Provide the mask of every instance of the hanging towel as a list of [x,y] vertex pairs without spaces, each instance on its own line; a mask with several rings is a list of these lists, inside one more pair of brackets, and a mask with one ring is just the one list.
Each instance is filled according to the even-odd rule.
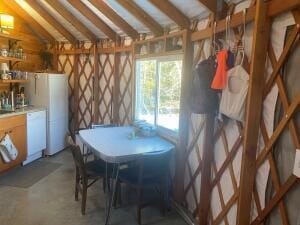
[[0,146],[0,153],[4,162],[4,163],[8,163],[11,162],[11,158],[10,160],[9,155],[7,148],[5,146],[1,145]]
[[242,121],[244,120],[244,116],[245,100],[247,95],[248,89],[248,85],[249,75],[241,65],[238,65],[228,71],[226,86],[223,90],[221,99],[220,104],[220,112],[228,117],[237,120]]
[[227,72],[228,68],[227,64],[228,54],[228,50],[221,50],[217,55],[217,62],[218,64],[216,72],[213,80],[211,86],[211,88],[216,89],[222,89],[226,86],[227,78]]
[[18,152],[16,148],[10,138],[8,134],[6,134],[2,141],[0,143],[0,150],[3,160],[7,163],[16,159],[18,155]]

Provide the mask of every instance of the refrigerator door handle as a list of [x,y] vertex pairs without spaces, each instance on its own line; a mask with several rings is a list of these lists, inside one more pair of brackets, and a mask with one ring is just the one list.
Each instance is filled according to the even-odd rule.
[[36,73],[34,77],[35,81],[35,85],[34,83],[35,87],[35,96],[37,93],[37,83],[38,75]]

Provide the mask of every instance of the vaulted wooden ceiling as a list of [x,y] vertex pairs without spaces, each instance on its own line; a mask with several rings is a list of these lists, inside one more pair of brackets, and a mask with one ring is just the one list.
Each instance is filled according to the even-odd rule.
[[67,41],[71,43],[78,41],[87,41],[85,40],[95,41],[99,39],[108,39],[116,41],[125,36],[126,38],[137,39],[139,35],[145,33],[157,36],[163,34],[165,30],[176,29],[183,29],[188,28],[193,20],[206,17],[212,12],[216,10],[216,4],[217,0],[122,0],[3,0],[4,3],[13,10],[28,23],[29,23],[34,31],[42,36],[47,42],[60,41]]

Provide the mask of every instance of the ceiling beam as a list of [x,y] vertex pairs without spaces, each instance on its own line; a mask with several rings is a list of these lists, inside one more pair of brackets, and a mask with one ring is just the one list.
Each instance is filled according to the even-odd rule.
[[167,0],[162,1],[160,0],[149,0],[154,6],[171,19],[180,27],[184,29],[188,29],[190,26],[190,21],[188,17],[186,16],[177,8],[171,3]]
[[27,13],[20,5],[13,0],[3,0],[3,1],[7,7],[8,7],[13,11],[29,25],[36,33],[40,35],[48,41],[48,42],[53,43],[55,42],[55,38],[44,28],[38,22],[32,18],[32,16]]
[[116,0],[117,2],[129,12],[137,19],[142,23],[149,28],[151,32],[153,32],[155,36],[159,36],[163,34],[163,29],[159,23],[158,23],[149,15],[133,1],[129,0]]
[[203,6],[212,13],[214,13],[216,16],[217,10],[217,0],[198,0],[201,5]]
[[102,0],[89,0],[89,2],[103,14],[108,18],[117,26],[121,29],[129,36],[134,40],[138,38],[139,35],[137,31],[130,25],[109,6]]
[[82,24],[80,20],[79,20],[71,13],[67,10],[65,8],[59,1],[55,0],[45,0],[48,4],[64,18],[78,30],[79,32],[90,40],[92,41],[96,41],[97,39],[96,35],[91,31],[83,24]]
[[112,29],[101,19],[89,8],[85,4],[78,0],[68,0],[68,2],[84,16],[89,19],[89,21],[95,25],[98,28],[107,36],[114,41],[116,41],[118,38],[118,34]]
[[75,37],[66,29],[46,10],[39,4],[37,0],[26,0],[27,3],[42,17],[53,27],[57,30],[59,31],[59,33],[63,35],[70,43],[75,44],[77,41]]

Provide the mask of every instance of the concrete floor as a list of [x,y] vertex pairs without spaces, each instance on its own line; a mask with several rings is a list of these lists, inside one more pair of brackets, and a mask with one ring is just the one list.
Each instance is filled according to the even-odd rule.
[[[72,157],[70,151],[65,151],[57,155],[49,158],[40,159],[41,161],[45,160],[62,164],[62,166],[27,189],[14,187],[0,186],[0,225],[91,225],[99,225],[104,224],[104,212],[105,202],[101,182],[94,184],[88,191],[87,207],[85,216],[81,216],[80,203],[74,200],[74,167]],[[152,207],[148,207],[143,210],[142,218],[143,224],[156,225],[187,225],[175,212],[169,212],[166,217],[162,217],[158,209]],[[134,205],[115,209],[112,212],[111,225],[136,225],[136,211]]]

